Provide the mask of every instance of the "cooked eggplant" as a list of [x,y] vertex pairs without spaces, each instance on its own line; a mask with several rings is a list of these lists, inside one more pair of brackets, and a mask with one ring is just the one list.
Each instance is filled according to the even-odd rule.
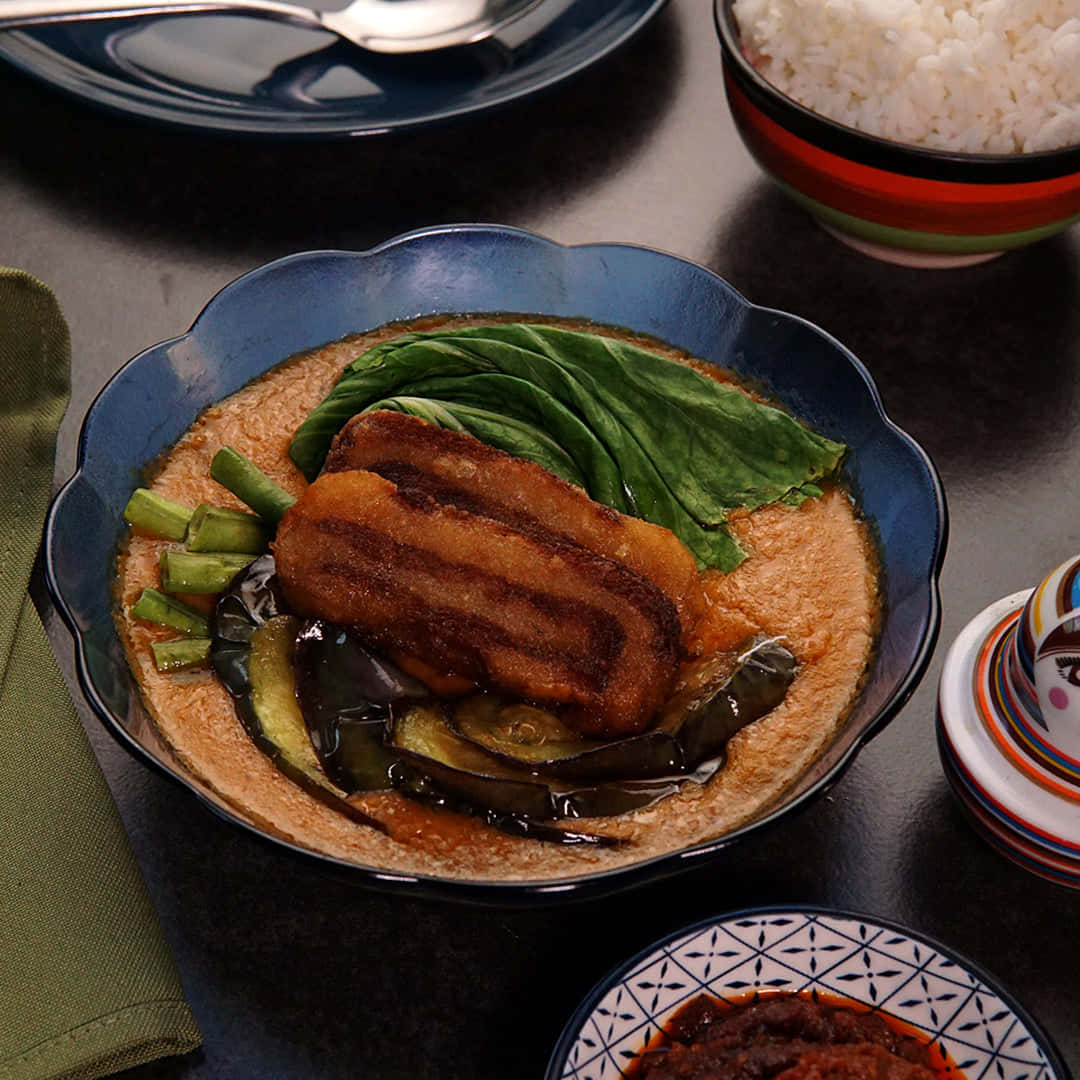
[[615,837],[573,830],[552,822],[485,808],[447,795],[433,786],[430,780],[402,759],[391,766],[396,789],[419,802],[481,819],[490,826],[514,836],[558,844],[612,847],[620,845],[623,841]]
[[659,779],[639,779],[630,774],[616,781],[577,786],[571,781],[542,776],[522,765],[512,765],[460,735],[449,721],[445,707],[436,703],[407,708],[394,718],[392,740],[401,757],[418,773],[427,778],[435,789],[465,804],[538,820],[614,816],[643,807],[673,792],[687,776],[673,774]]
[[255,738],[259,725],[252,715],[250,696],[252,687],[248,672],[248,662],[252,649],[252,635],[263,622],[285,613],[274,586],[273,555],[265,555],[258,558],[235,578],[215,605],[211,636],[210,661],[215,673],[237,703],[237,710],[247,732]]
[[315,755],[297,700],[292,672],[293,653],[298,621],[293,615],[278,615],[261,624],[252,634],[248,664],[250,690],[248,695],[254,717],[259,726],[259,734],[277,763],[291,775],[298,772],[321,788],[333,790]]
[[407,708],[393,720],[393,743],[400,757],[390,771],[397,788],[405,794],[425,802],[482,818],[491,826],[512,834],[555,843],[612,846],[619,841],[605,836],[564,829],[551,823],[551,818],[584,817],[585,813],[573,813],[558,795],[526,771],[507,766],[463,738],[448,725],[444,710],[437,705],[420,705]]
[[388,771],[395,757],[385,740],[391,703],[402,700],[418,701],[431,696],[428,687],[369,650],[345,629],[322,620],[307,620],[297,635],[295,666],[297,693],[314,749],[323,768],[338,786],[349,792],[387,789],[391,784]]
[[214,670],[233,697],[239,717],[256,746],[271,759],[283,773],[314,797],[359,823],[386,832],[385,826],[345,800],[343,791],[336,788],[319,764],[296,698],[293,659],[298,619],[281,612],[273,586],[273,557],[266,556],[257,560],[232,583],[215,608],[210,655]]
[[461,736],[502,760],[549,776],[572,781],[594,781],[629,777],[642,778],[669,775],[682,769],[682,756],[676,740],[669,732],[654,731],[623,739],[605,741],[584,739],[552,713],[526,704],[510,702],[491,694],[477,694],[457,703],[450,718],[450,724]]
[[414,787],[417,773],[436,791],[470,805],[537,820],[613,816],[644,807],[674,792],[686,780],[703,782],[723,765],[725,744],[737,730],[764,715],[782,700],[797,668],[793,654],[776,639],[757,641],[741,655],[691,671],[684,690],[666,708],[659,730],[602,744],[571,738],[556,716],[530,707],[506,704],[493,695],[477,695],[455,705],[429,703],[404,709],[393,718],[392,745],[411,768],[409,780]]
[[[237,575],[215,605],[213,618],[210,660],[216,674],[238,703],[246,700],[249,693],[248,664],[251,637],[257,627],[267,620],[285,612],[276,589],[273,556],[266,555],[256,559]],[[250,733],[252,729],[247,707],[238,704],[241,718]]]
[[723,765],[725,744],[737,730],[764,715],[782,700],[798,666],[793,655],[775,638],[756,642],[739,655],[710,660],[689,672],[650,733],[605,742],[584,739],[550,712],[483,692],[457,702],[436,702],[427,687],[370,650],[346,630],[322,620],[300,621],[286,613],[276,588],[272,556],[262,556],[236,577],[215,608],[210,662],[235,699],[239,715],[254,741],[295,781],[355,819],[384,828],[340,797],[346,793],[394,788],[411,797],[477,815],[503,831],[566,843],[607,843],[607,838],[569,831],[553,823],[559,820],[615,816],[650,804],[676,791],[685,781],[703,782]]
[[557,818],[592,818],[616,816],[646,807],[667,796],[675,793],[688,777],[683,775],[671,775],[667,777],[647,780],[626,779],[562,790],[551,790]]
[[583,739],[551,712],[488,694],[476,694],[454,705],[448,723],[462,738],[477,745],[500,760],[548,777],[578,782],[663,778],[696,770],[704,763],[722,756],[727,742],[740,728],[764,715],[782,700],[798,666],[792,653],[775,638],[757,642],[737,656],[711,659],[687,676],[684,689],[668,703],[656,728],[640,735],[606,741]]
[[399,756],[432,781],[438,790],[476,806],[541,820],[558,816],[548,787],[525,770],[507,766],[479,747],[458,736],[447,723],[443,710],[437,705],[421,705],[407,709],[393,719],[392,743]]
[[797,670],[798,663],[793,653],[775,637],[760,642],[742,656],[730,680],[730,691],[737,701],[743,715],[749,713],[755,718],[763,716],[781,702]]
[[728,740],[739,730],[767,713],[782,701],[797,670],[797,659],[778,639],[771,638],[757,641],[735,658],[734,667],[723,657],[710,659],[686,677],[685,688],[670,700],[658,722],[658,729],[670,732],[678,741],[683,753],[685,768],[692,769],[709,760],[723,757]]

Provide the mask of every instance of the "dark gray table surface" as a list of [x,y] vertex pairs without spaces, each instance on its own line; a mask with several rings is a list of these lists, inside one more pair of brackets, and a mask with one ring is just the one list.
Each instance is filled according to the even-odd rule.
[[[160,914],[206,1044],[197,1054],[133,1070],[131,1080],[226,1080],[230,1078],[539,1078],[561,1030],[582,997],[612,967],[660,936],[701,917],[778,902],[826,905],[892,919],[939,940],[988,970],[1030,1008],[1080,1076],[1080,895],[1028,874],[989,848],[967,825],[942,775],[933,734],[935,691],[945,649],[969,618],[999,596],[1033,585],[1080,546],[1080,434],[1075,423],[1080,375],[1080,228],[972,269],[927,272],[878,263],[841,246],[768,184],[740,144],[726,107],[711,13],[701,0],[674,0],[629,46],[559,89],[468,121],[395,138],[298,144],[205,137],[155,128],[69,100],[0,65],[0,263],[25,268],[55,288],[74,338],[73,400],[59,440],[58,479],[72,472],[80,420],[97,390],[120,364],[147,345],[185,331],[208,298],[235,276],[277,255],[321,247],[364,249],[410,228],[461,220],[522,226],[562,242],[625,241],[654,246],[704,263],[753,301],[806,316],[852,348],[875,376],[889,414],[933,456],[947,488],[952,532],[942,582],[944,616],[937,652],[918,692],[827,796],[755,840],[688,874],[601,900],[533,910],[489,910],[383,895],[323,875],[230,827],[116,746],[73,689]],[[71,641],[54,617],[49,632],[70,678]]]

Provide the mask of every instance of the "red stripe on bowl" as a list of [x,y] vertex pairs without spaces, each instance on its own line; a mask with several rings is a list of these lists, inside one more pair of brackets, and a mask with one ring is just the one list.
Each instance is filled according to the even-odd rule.
[[849,215],[896,228],[953,235],[972,236],[1013,232],[1049,225],[1080,213],[1080,173],[1028,183],[982,184],[932,180],[908,176],[857,163],[818,148],[784,129],[752,104],[733,79],[730,71],[724,73],[729,103],[742,139],[762,167],[810,198]]

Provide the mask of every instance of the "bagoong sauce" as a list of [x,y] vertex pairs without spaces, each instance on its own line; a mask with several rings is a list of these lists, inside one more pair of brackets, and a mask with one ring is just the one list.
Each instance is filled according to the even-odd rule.
[[901,1037],[919,1043],[926,1051],[926,1065],[942,1080],[967,1080],[965,1075],[940,1044],[920,1029],[899,1019],[884,1011],[872,1009],[863,1003],[845,997],[816,990],[792,995],[782,991],[754,991],[745,995],[721,998],[710,994],[699,994],[678,1009],[638,1052],[636,1057],[623,1071],[624,1080],[641,1080],[642,1060],[645,1055],[667,1049],[677,1042],[669,1033],[689,1011],[705,997],[723,1014],[731,1013],[769,997],[795,996],[810,1000],[829,1008],[846,1009],[863,1014],[875,1012],[891,1030]]

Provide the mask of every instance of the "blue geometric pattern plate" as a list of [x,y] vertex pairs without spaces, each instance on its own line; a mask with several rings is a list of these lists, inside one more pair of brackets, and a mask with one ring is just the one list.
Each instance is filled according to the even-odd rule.
[[1068,1080],[1069,1072],[1049,1038],[1005,991],[969,962],[913,932],[876,919],[827,910],[770,908],[746,911],[697,924],[647,948],[600,983],[571,1018],[549,1064],[545,1080],[617,1080],[677,1008],[702,992],[726,1000],[743,1001],[755,993],[815,991],[887,1013],[918,1031],[938,1047],[966,1080]]

